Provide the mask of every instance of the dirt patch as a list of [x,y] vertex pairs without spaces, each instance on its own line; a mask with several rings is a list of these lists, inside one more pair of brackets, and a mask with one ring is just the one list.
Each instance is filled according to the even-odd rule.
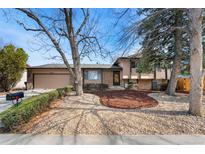
[[125,109],[145,108],[148,108],[156,106],[159,103],[154,99],[152,98],[147,95],[148,94],[147,92],[143,92],[131,90],[118,90],[114,91],[102,91],[104,92],[99,91],[94,93],[100,97],[100,102],[104,105],[109,107]]

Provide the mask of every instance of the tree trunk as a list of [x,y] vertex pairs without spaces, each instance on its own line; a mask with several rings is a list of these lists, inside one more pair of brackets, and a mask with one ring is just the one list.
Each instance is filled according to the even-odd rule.
[[70,44],[72,55],[73,62],[74,66],[75,77],[74,78],[74,82],[76,93],[76,95],[82,95],[83,93],[83,88],[82,75],[80,63],[80,56],[78,50],[77,44],[76,42],[76,38],[73,26],[72,9],[69,9],[69,12],[68,10],[64,8],[65,19],[67,27],[68,35],[67,37]]
[[75,85],[76,95],[81,95],[83,94],[83,90],[82,75],[80,63],[80,57],[78,53],[78,49],[76,44],[75,39],[73,36],[70,40],[70,44],[72,52],[72,56],[74,67],[75,76],[74,81],[75,79],[74,83]]
[[82,95],[83,93],[83,86],[82,81],[81,68],[82,67],[79,66],[75,67],[75,72],[76,76],[75,83],[76,95]]
[[[169,84],[168,82],[167,93],[169,95],[175,95],[176,88],[177,84],[177,80],[178,76],[180,73],[181,56],[182,54],[182,47],[181,43],[182,45],[181,39],[182,35],[181,30],[177,29],[174,31],[175,47],[175,55],[174,57],[172,69]],[[181,26],[181,22],[182,12],[179,10],[176,11],[175,20],[175,25],[176,27],[180,27]]]
[[75,71],[74,69],[75,75],[75,83],[76,95],[82,95],[83,93],[83,89],[82,76],[80,62],[80,58],[77,51],[76,52],[76,47],[72,50],[73,58],[74,67]]
[[203,82],[202,59],[203,55],[202,40],[202,9],[198,9],[190,9],[189,15],[190,21],[190,50],[191,48],[190,55],[190,64],[191,82],[191,86],[190,93],[189,98],[190,96],[189,113],[191,113],[193,115],[198,116],[202,116],[202,106],[203,86]]
[[175,95],[176,88],[177,84],[177,78],[180,73],[180,67],[181,59],[177,56],[175,55],[173,63],[173,65],[170,78],[167,89],[167,94],[169,95],[173,95],[171,96]]

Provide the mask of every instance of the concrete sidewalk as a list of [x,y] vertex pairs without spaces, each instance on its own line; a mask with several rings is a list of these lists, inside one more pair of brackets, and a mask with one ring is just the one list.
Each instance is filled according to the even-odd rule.
[[69,144],[74,145],[72,144],[83,145],[115,145],[125,145],[129,144],[134,145],[178,145],[180,144],[187,145],[205,144],[205,136],[201,135],[148,135],[126,136],[112,135],[114,136],[98,135],[73,135],[69,136],[53,135],[43,135],[21,134],[1,134],[0,137],[0,144],[9,145],[17,145],[15,144],[22,145],[58,145]]

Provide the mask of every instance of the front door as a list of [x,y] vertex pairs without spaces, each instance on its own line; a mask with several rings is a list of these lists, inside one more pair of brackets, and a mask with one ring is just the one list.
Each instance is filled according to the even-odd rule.
[[113,85],[120,85],[120,71],[113,71]]

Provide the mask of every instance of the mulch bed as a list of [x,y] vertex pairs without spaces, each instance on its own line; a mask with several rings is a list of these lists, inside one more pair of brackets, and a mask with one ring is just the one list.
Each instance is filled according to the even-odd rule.
[[158,102],[154,99],[150,97],[147,94],[149,93],[145,92],[130,90],[116,90],[114,91],[102,91],[94,92],[94,94],[98,95],[100,98],[100,102],[104,105],[109,107],[127,109],[144,108],[148,108],[153,107],[158,105]]

